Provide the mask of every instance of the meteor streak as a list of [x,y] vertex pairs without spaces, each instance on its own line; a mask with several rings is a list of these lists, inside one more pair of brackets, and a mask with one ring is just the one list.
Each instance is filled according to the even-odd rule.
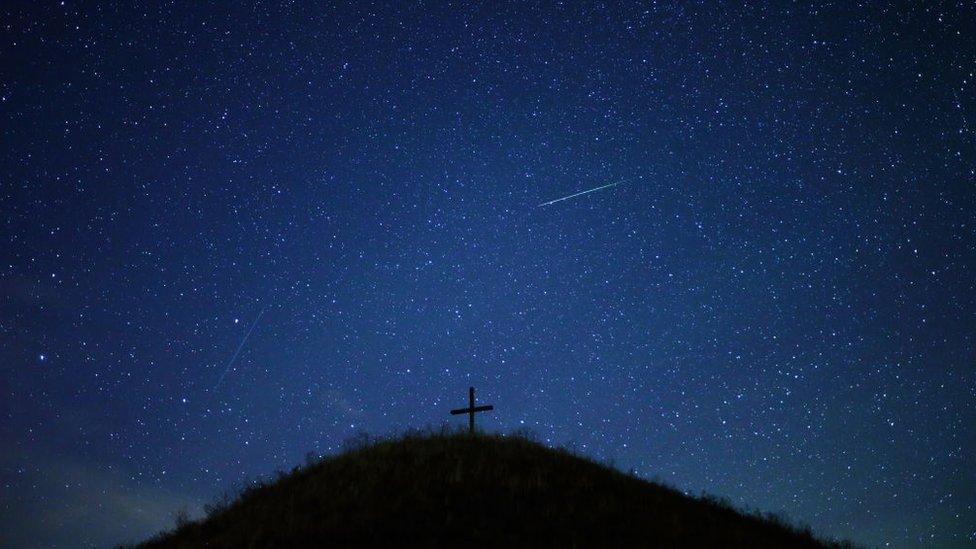
[[559,198],[539,204],[538,207],[541,207],[550,205],[579,196],[600,190],[616,186],[623,183],[636,179],[635,177],[631,177],[601,186]]
[[263,315],[268,305],[265,305],[261,310],[250,326],[249,329],[237,348],[235,352],[220,376],[214,388],[214,390],[220,387],[223,380],[238,357],[248,339],[254,330],[258,322]]

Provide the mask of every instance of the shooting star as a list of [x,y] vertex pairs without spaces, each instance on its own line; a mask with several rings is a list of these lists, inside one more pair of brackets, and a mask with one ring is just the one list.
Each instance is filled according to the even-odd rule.
[[538,207],[542,207],[547,206],[582,195],[608,188],[616,186],[640,177],[639,176],[625,179],[594,188],[549,201],[539,204]]
[[250,326],[246,334],[220,376],[214,388],[214,392],[219,388],[224,378],[232,367],[255,328],[257,324],[267,309],[267,304],[261,310]]

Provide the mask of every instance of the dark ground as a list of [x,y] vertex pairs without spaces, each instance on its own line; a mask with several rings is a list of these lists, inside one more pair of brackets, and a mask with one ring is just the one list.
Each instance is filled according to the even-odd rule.
[[716,499],[687,497],[674,489],[625,474],[567,451],[550,449],[521,436],[446,434],[411,434],[398,439],[360,444],[339,455],[316,460],[274,480],[249,487],[234,501],[209,507],[206,519],[182,524],[174,531],[145,542],[142,547],[279,547],[369,545],[454,546],[475,542],[480,546],[538,546],[587,547],[598,546],[825,547],[838,545],[817,539],[806,529],[796,528],[774,517],[743,513]]

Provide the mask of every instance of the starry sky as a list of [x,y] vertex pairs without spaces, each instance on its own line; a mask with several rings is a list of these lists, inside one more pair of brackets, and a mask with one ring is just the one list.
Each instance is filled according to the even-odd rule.
[[[0,526],[7,547],[103,545],[142,539],[241,483],[302,463],[307,453],[333,453],[360,431],[377,435],[465,422],[447,411],[465,405],[468,385],[496,409],[477,418],[487,431],[530,429],[547,445],[565,445],[697,495],[704,491],[750,509],[781,513],[824,534],[867,544],[963,546],[976,543],[976,245],[976,7],[973,3],[487,2],[382,3],[13,1],[0,6]],[[549,205],[541,203],[622,180],[621,184]]]

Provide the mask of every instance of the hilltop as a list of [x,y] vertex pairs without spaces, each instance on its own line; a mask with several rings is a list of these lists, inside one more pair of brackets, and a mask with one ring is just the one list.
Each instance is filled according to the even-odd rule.
[[521,436],[442,434],[415,434],[357,446],[337,455],[315,460],[272,481],[251,486],[231,502],[209,508],[205,520],[181,523],[175,531],[161,534],[144,543],[142,547],[278,547],[367,545],[456,546],[473,541],[482,546],[557,546],[561,547],[638,546],[828,547],[837,545],[816,539],[808,530],[797,529],[773,518],[744,513],[712,498],[691,498],[674,489],[629,475],[566,451],[548,448]]

